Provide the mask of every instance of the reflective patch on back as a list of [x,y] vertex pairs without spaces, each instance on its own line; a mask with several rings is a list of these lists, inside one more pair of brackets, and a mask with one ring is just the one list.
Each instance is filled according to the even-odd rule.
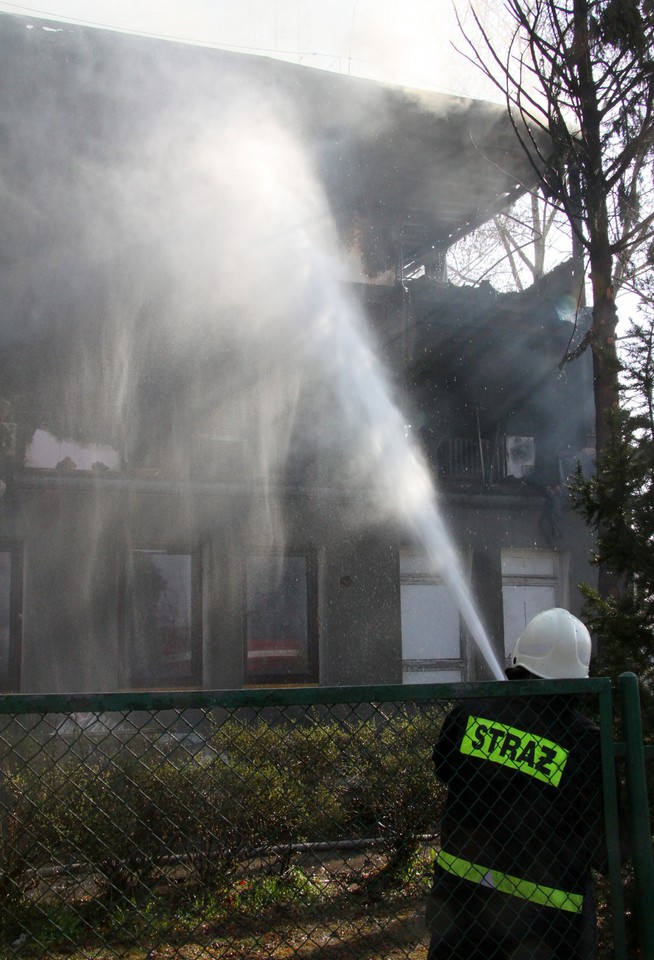
[[495,883],[493,875],[493,871],[489,869],[486,873],[481,880],[479,885],[486,888],[495,889]]
[[460,752],[465,755],[475,757],[511,768],[555,787],[559,786],[568,757],[568,751],[554,742],[543,737],[482,717],[468,716],[466,730],[460,746]]

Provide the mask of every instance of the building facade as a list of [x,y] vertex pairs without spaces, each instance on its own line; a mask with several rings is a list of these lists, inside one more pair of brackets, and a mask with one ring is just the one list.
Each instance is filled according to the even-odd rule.
[[578,582],[591,580],[589,534],[569,505],[564,483],[577,461],[592,462],[592,381],[583,355],[562,374],[558,362],[580,331],[567,306],[576,276],[570,265],[525,294],[499,295],[490,288],[455,288],[445,280],[446,248],[524,191],[529,169],[498,106],[403,91],[270,61],[72,28],[45,30],[22,17],[0,18],[4,98],[2,122],[13,134],[0,166],[5,192],[0,425],[4,492],[0,502],[0,690],[15,692],[77,692],[173,688],[221,689],[284,684],[336,685],[478,679],[489,674],[448,587],[448,575],[380,499],[384,462],[369,451],[386,449],[368,400],[374,392],[400,416],[408,447],[422,449],[438,491],[438,504],[499,662],[531,615],[554,604],[579,612]]

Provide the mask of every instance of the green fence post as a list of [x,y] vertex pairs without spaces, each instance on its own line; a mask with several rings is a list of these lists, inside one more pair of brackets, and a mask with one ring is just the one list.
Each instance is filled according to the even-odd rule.
[[600,727],[602,758],[604,809],[612,919],[614,956],[616,960],[627,960],[627,949],[624,899],[622,885],[622,860],[619,822],[620,818],[617,791],[616,763],[612,698],[612,689],[609,679],[599,697]]
[[654,890],[654,865],[652,857],[652,841],[647,786],[645,772],[644,750],[638,681],[635,674],[628,672],[619,676],[619,690],[626,745],[627,786],[631,840],[631,855],[634,871],[637,906],[637,918],[642,960],[654,960],[654,911],[652,907],[652,894]]

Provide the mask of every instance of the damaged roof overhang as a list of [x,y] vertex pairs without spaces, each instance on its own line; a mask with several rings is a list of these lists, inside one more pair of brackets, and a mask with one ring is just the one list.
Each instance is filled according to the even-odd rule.
[[[518,141],[505,107],[496,104],[445,95],[382,86],[373,82],[314,72],[304,92],[327,112],[312,116],[317,124],[319,160],[338,221],[348,220],[353,210],[364,215],[369,230],[376,230],[395,242],[404,269],[423,263],[437,250],[443,251],[515,200],[536,182],[536,174]],[[356,103],[365,122],[352,122],[352,102]],[[337,152],[339,163],[333,164],[329,159]]]
[[487,421],[495,422],[530,404],[542,389],[549,389],[560,377],[564,359],[579,343],[587,330],[588,312],[575,310],[578,275],[576,262],[570,259],[523,292],[498,293],[488,284],[481,287],[465,287],[417,281],[410,285],[411,309],[414,324],[412,349],[406,374],[419,407],[428,408],[433,404],[432,394],[435,382],[443,390],[457,394]]
[[[294,122],[307,143],[322,177],[336,223],[346,244],[354,229],[363,229],[373,272],[401,264],[405,268],[423,263],[436,250],[442,250],[503,208],[535,182],[535,173],[520,146],[504,105],[390,86],[271,59],[57,23],[51,23],[5,14],[0,15],[0,81],[3,91],[0,117],[14,110],[70,110],[77,97],[89,107],[85,85],[93,73],[95,90],[102,88],[97,75],[106,75],[105,99],[91,108],[106,114],[128,109],[112,89],[118,61],[122,77],[145,69],[163,76],[178,76],[191,66],[219,96],[223,78],[229,77],[231,83],[256,84],[259,89],[290,104]],[[139,97],[137,89],[130,93],[130,110]],[[139,110],[148,111],[148,103],[139,103]]]

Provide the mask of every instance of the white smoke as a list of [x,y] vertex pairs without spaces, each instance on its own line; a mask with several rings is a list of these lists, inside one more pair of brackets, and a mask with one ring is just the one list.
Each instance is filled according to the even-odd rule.
[[142,416],[151,416],[151,439],[167,445],[172,466],[184,459],[178,444],[193,432],[199,437],[241,436],[254,456],[252,467],[266,493],[269,528],[258,536],[279,544],[283,537],[283,519],[277,491],[291,452],[318,458],[317,479],[360,491],[355,514],[348,519],[363,526],[390,521],[424,546],[446,576],[477,643],[496,676],[502,676],[476,614],[441,519],[426,463],[406,437],[405,425],[359,309],[344,290],[342,264],[328,204],[307,153],[294,128],[294,114],[286,102],[272,100],[267,90],[224,79],[219,88],[197,74],[163,77],[160,71],[154,80],[140,76],[139,104],[151,98],[158,109],[131,113],[108,149],[102,134],[75,144],[64,131],[37,129],[30,143],[47,168],[46,143],[53,163],[46,180],[39,179],[22,206],[32,214],[34,237],[43,229],[47,237],[21,263],[43,292],[47,288],[47,313],[76,346],[71,405],[98,394],[102,421],[113,439],[129,452],[147,429]]

